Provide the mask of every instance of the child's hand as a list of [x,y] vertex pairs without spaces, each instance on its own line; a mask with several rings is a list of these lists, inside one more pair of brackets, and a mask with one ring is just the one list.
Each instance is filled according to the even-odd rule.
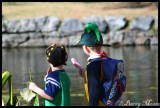
[[79,70],[79,75],[82,77],[84,77],[84,70],[78,62],[78,61],[73,58],[72,57],[71,61],[75,67]]
[[47,72],[47,73],[44,78],[44,81],[46,81],[46,76],[47,78],[48,74],[52,72],[52,71],[51,67],[48,67]]
[[71,60],[73,64],[77,69],[81,69],[81,66],[78,62],[78,61],[73,58]]
[[44,78],[45,83],[46,81],[46,79],[48,75],[47,73]]
[[29,89],[33,91],[34,91],[37,86],[35,83],[31,82],[29,84]]
[[52,71],[51,67],[49,67],[47,71],[47,74],[51,73]]
[[107,106],[111,106],[111,100],[109,100],[108,99],[106,107]]
[[82,77],[84,77],[84,69],[80,68],[79,71],[79,75]]

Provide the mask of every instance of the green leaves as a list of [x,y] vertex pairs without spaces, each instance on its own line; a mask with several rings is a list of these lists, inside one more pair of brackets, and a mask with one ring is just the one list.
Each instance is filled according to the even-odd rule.
[[39,98],[37,93],[36,96],[34,100],[34,106],[39,106]]
[[2,90],[7,81],[9,81],[9,79],[10,79],[12,75],[11,76],[10,72],[6,71],[2,73]]
[[2,72],[2,90],[3,88],[7,81],[8,81],[9,86],[9,90],[10,98],[8,104],[11,106],[13,106],[13,88],[12,81],[11,77],[12,77],[11,73],[7,71],[6,70],[3,74]]
[[32,99],[32,98],[36,96],[36,94],[32,92],[32,91],[27,88],[24,88],[20,90],[20,94],[22,97],[26,102],[30,102]]
[[31,70],[29,70],[30,80],[31,83],[33,79],[31,74]]
[[[6,71],[2,73],[2,90],[3,88],[7,81],[8,81],[9,87],[9,94],[10,96],[8,101],[6,105],[9,106],[19,106],[20,104],[17,98],[17,96],[13,96],[13,89],[12,78],[11,78],[12,76],[10,72]],[[30,81],[27,82],[27,88],[24,88],[20,90],[20,94],[23,99],[27,102],[30,102],[33,98],[34,103],[32,104],[35,106],[39,106],[39,99],[38,94],[35,94],[37,93],[31,91],[29,88],[29,83],[32,82],[33,79],[32,78],[31,72],[29,69]],[[3,104],[4,106],[4,101]]]
[[33,103],[34,101],[33,105],[35,106],[39,106],[39,99],[38,94],[34,92],[29,89],[29,83],[33,81],[32,74],[31,75],[31,70],[29,70],[29,76],[30,74],[29,78],[30,76],[30,81],[27,82],[27,88],[24,88],[20,90],[20,94],[25,101],[28,102],[30,102],[33,98]]

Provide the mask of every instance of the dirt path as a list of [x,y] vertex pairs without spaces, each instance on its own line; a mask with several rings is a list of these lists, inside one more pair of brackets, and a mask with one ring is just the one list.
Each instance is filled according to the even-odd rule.
[[122,2],[96,2],[92,3],[76,2],[42,2],[44,3],[39,2],[31,3],[32,2],[25,3],[21,2],[23,3],[19,3],[11,5],[2,4],[2,14],[6,16],[8,19],[15,18],[30,18],[42,16],[56,16],[60,18],[61,19],[68,17],[69,18],[74,18],[83,19],[84,17],[93,15],[98,16],[103,16],[103,17],[111,15],[114,16],[126,16],[128,20],[130,20],[135,17],[138,16],[158,16],[158,9],[154,6],[152,5],[141,8],[140,7],[134,8],[127,8],[126,4]]

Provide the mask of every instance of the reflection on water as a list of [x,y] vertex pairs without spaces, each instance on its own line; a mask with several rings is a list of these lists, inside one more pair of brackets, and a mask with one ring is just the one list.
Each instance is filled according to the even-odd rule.
[[[158,103],[158,46],[154,46],[146,47],[142,46],[130,47],[121,47],[115,48],[111,47],[109,48],[104,46],[103,45],[102,50],[106,52],[109,57],[111,57],[119,59],[123,59],[126,65],[125,74],[127,77],[127,87],[122,99],[121,103],[118,105],[123,105],[129,100],[134,103],[141,103],[146,100],[151,98],[153,103]],[[26,87],[25,82],[30,80],[29,79],[29,69],[31,69],[33,77],[33,81],[40,87],[42,88],[44,87],[44,83],[43,79],[46,73],[48,66],[45,55],[45,48],[17,48],[19,49],[13,48],[15,49],[2,49],[2,72],[6,71],[7,70],[11,72],[12,73],[13,85],[14,90],[18,90],[23,88]],[[77,59],[82,65],[83,66],[84,66],[88,63],[86,61],[87,57],[83,52],[82,48],[80,47],[69,47],[68,49],[67,47],[68,57],[67,66],[64,67],[68,73],[71,79],[71,105],[74,106],[83,106],[85,102],[84,97],[83,82],[83,78],[79,77],[78,73],[72,64],[70,60],[73,57]],[[41,105],[43,105],[43,100],[44,99],[40,98]],[[8,91],[6,85],[3,91]],[[17,95],[21,95],[18,92]]]

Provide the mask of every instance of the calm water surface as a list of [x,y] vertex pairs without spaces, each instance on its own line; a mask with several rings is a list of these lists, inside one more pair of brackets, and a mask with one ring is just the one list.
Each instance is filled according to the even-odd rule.
[[[158,46],[154,46],[146,47],[142,46],[130,47],[120,47],[116,48],[112,47],[109,48],[104,46],[103,45],[102,50],[106,52],[109,57],[111,57],[124,60],[126,68],[125,69],[125,74],[127,77],[127,85],[126,90],[119,105],[119,106],[123,106],[125,104],[130,101],[130,103],[143,103],[143,101],[151,100],[152,103],[158,103]],[[2,51],[2,72],[6,71],[6,70],[11,72],[12,74],[14,93],[18,96],[20,96],[19,90],[26,87],[26,86],[25,82],[29,81],[29,70],[30,68],[33,76],[33,80],[39,87],[43,88],[44,86],[44,76],[45,76],[48,65],[46,61],[45,50],[46,48],[18,48],[7,49],[3,48]],[[70,60],[73,57],[77,59],[82,65],[84,67],[87,63],[86,61],[87,57],[84,53],[81,47],[69,47],[68,49],[67,47],[68,57],[67,66],[64,67],[68,74],[69,74],[71,81],[71,105],[74,106],[84,106],[86,102],[84,98],[83,81],[83,79],[79,76],[77,71],[72,64]],[[2,97],[4,97],[4,95],[8,94],[8,86],[6,85],[2,92]],[[40,103],[42,107],[43,105],[43,100],[40,96]],[[23,101],[21,104],[24,105]]]

